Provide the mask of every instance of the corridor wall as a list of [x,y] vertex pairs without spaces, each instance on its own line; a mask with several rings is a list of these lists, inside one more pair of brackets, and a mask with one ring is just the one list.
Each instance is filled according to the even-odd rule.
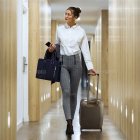
[[[108,106],[108,10],[102,10],[100,14],[100,18],[99,18],[95,33],[95,36],[92,38],[94,39],[92,43],[93,45],[93,49],[92,47],[91,51],[93,55],[93,60],[96,71],[100,74],[99,89],[100,99],[101,97],[103,101],[105,106]],[[95,84],[96,86],[96,81]],[[93,87],[95,88],[94,85]]]
[[140,41],[139,37],[140,35],[140,4],[139,0],[110,0],[109,3],[109,66],[109,114],[114,122],[121,130],[125,135],[127,140],[140,140],[140,108],[139,110],[140,102],[140,46],[139,48]]
[[[43,58],[47,48],[46,43],[47,42],[51,40],[51,9],[47,1],[41,0],[40,0],[39,5],[39,15],[40,19],[39,17],[40,27],[39,26],[40,30],[40,57],[42,57]],[[40,84],[39,86],[40,90],[40,118],[42,118],[44,114],[46,114],[49,109],[51,105],[51,82],[49,81],[43,80],[39,80]]]
[[28,59],[29,67],[28,66],[29,74],[28,72],[29,78],[28,77],[29,81],[29,120],[32,121],[36,121],[40,119],[40,100],[39,83],[39,79],[38,81],[35,77],[37,61],[39,57],[40,51],[40,39],[39,22],[39,0],[30,0],[29,3],[29,49],[28,53],[29,55]]
[[47,48],[45,45],[45,43],[51,39],[50,35],[51,33],[51,11],[47,2],[48,1],[40,0],[30,0],[29,3],[29,120],[32,121],[39,121],[42,117],[48,110],[51,104],[51,81],[41,80],[35,78],[38,59],[39,58],[43,58],[46,50]]
[[16,48],[17,40],[17,17],[16,13],[17,5],[16,0],[1,0],[0,3],[0,140],[15,140],[16,138],[16,101],[17,95],[16,97],[17,89],[17,46]]

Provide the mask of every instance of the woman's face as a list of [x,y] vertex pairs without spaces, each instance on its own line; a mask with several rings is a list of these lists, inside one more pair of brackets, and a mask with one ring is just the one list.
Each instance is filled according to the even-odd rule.
[[68,23],[73,23],[74,22],[75,24],[75,18],[71,10],[66,10],[65,15],[65,21]]

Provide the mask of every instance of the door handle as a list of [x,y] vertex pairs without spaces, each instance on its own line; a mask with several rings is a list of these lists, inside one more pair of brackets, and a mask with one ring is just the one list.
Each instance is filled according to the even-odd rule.
[[28,65],[26,61],[26,57],[24,55],[23,57],[23,71],[24,73],[27,65]]

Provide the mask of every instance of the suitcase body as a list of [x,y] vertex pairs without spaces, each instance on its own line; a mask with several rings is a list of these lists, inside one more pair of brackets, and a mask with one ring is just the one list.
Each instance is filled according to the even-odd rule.
[[82,132],[82,129],[100,129],[102,132],[103,118],[103,102],[99,99],[98,98],[98,87],[99,75],[97,75],[97,91],[96,98],[94,99],[89,99],[89,92],[87,95],[87,99],[82,99],[80,103],[79,117],[80,127]]

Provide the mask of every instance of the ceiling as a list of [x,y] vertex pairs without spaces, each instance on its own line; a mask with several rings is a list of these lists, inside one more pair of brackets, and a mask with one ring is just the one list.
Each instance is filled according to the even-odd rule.
[[65,22],[64,19],[64,14],[66,9],[71,6],[78,7],[80,7],[82,11],[80,18],[79,24],[84,28],[87,34],[92,35],[94,34],[97,23],[98,20],[100,15],[100,11],[103,9],[108,9],[108,0],[49,0],[49,3],[51,7],[52,11],[52,20],[57,20],[60,24]]

